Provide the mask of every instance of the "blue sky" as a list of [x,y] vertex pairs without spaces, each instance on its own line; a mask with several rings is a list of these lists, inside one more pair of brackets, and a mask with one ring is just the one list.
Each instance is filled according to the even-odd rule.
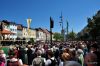
[[66,27],[66,21],[70,22],[69,23],[69,31],[71,31],[73,27],[73,29],[76,33],[77,32],[81,31],[87,24],[87,17],[91,17],[96,14],[96,13],[100,8],[100,0],[0,0],[0,20],[4,20],[13,21],[19,24],[23,24],[23,25],[27,26],[26,20],[27,18],[31,18],[32,20],[31,27],[36,28],[36,27],[40,27],[47,28],[49,31],[49,24],[50,24],[49,20],[50,16],[52,17],[54,21],[54,25],[53,32],[60,32],[61,28],[60,23],[59,25],[60,19],[61,18],[59,18],[61,14],[61,11],[63,16],[64,27]]

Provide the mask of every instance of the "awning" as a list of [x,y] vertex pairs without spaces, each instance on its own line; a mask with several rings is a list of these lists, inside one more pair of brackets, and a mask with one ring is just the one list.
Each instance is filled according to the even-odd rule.
[[16,34],[8,30],[3,29],[3,31],[1,31],[1,34]]

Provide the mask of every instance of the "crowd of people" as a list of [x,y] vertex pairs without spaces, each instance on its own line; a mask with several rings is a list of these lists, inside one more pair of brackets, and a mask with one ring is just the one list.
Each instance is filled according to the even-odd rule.
[[33,44],[27,45],[29,44],[25,45],[19,45],[11,46],[9,47],[8,56],[6,56],[6,55],[2,49],[0,49],[0,66],[100,66],[100,54],[99,43],[95,41],[94,42],[84,41],[68,41],[66,42],[53,42],[52,44],[48,43],[44,43],[42,42],[41,44],[41,42]]

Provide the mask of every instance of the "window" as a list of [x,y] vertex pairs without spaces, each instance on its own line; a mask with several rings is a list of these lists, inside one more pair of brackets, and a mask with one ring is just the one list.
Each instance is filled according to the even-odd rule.
[[13,30],[11,29],[10,29],[11,31]]

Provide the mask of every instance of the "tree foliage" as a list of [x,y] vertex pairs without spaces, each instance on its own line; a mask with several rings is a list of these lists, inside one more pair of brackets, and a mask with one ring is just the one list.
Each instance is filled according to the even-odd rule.
[[54,37],[53,38],[57,41],[62,41],[63,40],[63,36],[59,33],[54,33]]
[[30,41],[33,45],[34,43],[34,38],[30,38]]
[[72,33],[71,31],[68,35],[68,39],[74,40],[76,37],[76,33],[72,31]]
[[[84,39],[93,40],[98,40],[96,39],[100,40],[100,9],[95,16],[92,17],[94,18],[88,18],[88,23],[86,27],[87,27],[85,32],[82,33],[82,35],[80,35],[80,39],[81,37],[84,41]],[[85,29],[84,28],[84,30],[85,30]]]
[[[93,19],[94,20],[94,24],[89,27],[88,28],[90,29],[89,33],[91,36],[93,40],[96,40],[97,37],[100,36],[100,17],[97,18],[95,17],[95,19]],[[91,29],[90,28],[91,28]]]

